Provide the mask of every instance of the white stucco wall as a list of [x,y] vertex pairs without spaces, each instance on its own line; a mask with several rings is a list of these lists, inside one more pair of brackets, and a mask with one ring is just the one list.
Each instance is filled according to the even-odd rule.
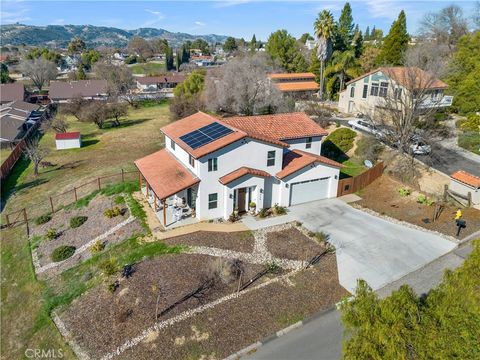
[[453,191],[457,193],[461,194],[465,196],[468,196],[468,192],[470,192],[472,197],[472,203],[476,205],[480,205],[480,189],[475,189],[462,183],[456,181],[452,179],[451,178],[449,188]]
[[285,140],[283,141],[287,143],[291,146],[287,149],[291,150],[296,149],[311,153],[318,155],[320,155],[321,151],[321,141],[322,137],[318,136],[314,137],[312,137],[312,144],[311,148],[306,148],[306,142],[307,138],[291,139]]
[[59,150],[76,148],[80,148],[81,146],[81,139],[67,139],[65,140],[55,140],[56,144],[56,149]]

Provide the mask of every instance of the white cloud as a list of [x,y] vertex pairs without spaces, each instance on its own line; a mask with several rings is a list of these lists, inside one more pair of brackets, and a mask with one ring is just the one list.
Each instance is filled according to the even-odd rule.
[[51,22],[54,25],[62,25],[66,22],[65,21],[64,19],[57,19]]
[[251,0],[225,0],[223,1],[215,1],[215,7],[219,8],[235,6],[245,4],[253,1]]
[[193,22],[198,26],[202,27],[207,25],[206,24],[206,23],[198,21]]
[[391,20],[395,20],[397,18],[400,11],[405,8],[406,4],[400,1],[384,0],[380,1],[376,0],[368,0],[366,2],[367,8],[372,17],[377,18],[386,18]]
[[164,15],[159,11],[157,11],[146,9],[145,9],[145,11],[157,16],[158,17],[162,17],[163,19]]
[[142,27],[150,27],[155,25],[165,18],[165,16],[162,12],[155,10],[145,9],[145,11],[155,16],[151,19],[145,21],[141,26]]

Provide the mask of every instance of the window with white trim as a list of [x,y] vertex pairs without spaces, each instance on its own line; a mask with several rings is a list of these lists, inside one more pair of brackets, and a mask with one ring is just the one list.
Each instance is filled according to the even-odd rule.
[[368,85],[364,85],[363,87],[363,91],[362,98],[367,98],[368,92]]
[[218,169],[218,158],[211,158],[209,159],[208,160],[208,171],[210,172],[217,171]]
[[388,89],[388,83],[386,82],[382,82],[380,83],[379,96],[382,97],[386,98]]
[[312,147],[312,137],[308,137],[306,140],[306,147],[307,149]]
[[213,209],[217,208],[218,204],[218,193],[213,193],[208,195],[208,209]]
[[379,88],[379,84],[377,83],[372,83],[370,93],[371,96],[378,96]]
[[267,158],[267,166],[274,166],[275,164],[275,151],[268,151]]
[[353,86],[351,86],[350,91],[350,96],[352,99],[355,95],[355,87]]
[[394,91],[394,98],[397,100],[401,99],[402,92],[402,88],[395,88]]
[[189,154],[189,164],[193,167],[195,167],[195,160],[192,155]]

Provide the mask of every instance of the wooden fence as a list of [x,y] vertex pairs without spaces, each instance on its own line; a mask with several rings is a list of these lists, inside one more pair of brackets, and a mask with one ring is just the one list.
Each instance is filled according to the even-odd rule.
[[343,179],[339,180],[338,184],[337,197],[353,193],[367,186],[382,175],[384,168],[383,161],[372,167],[372,168],[357,176]]
[[3,227],[10,227],[25,224],[26,222],[28,228],[28,222],[44,214],[54,213],[67,206],[90,194],[94,191],[99,190],[110,184],[128,181],[138,181],[138,171],[124,171],[122,168],[120,172],[98,177],[80,185],[76,186],[69,190],[60,194],[51,196],[42,201],[37,202],[31,206],[4,214],[4,218]]

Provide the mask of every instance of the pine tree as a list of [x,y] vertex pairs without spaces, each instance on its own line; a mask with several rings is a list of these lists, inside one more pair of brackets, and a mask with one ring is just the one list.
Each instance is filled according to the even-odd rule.
[[365,31],[364,40],[367,41],[369,40],[370,34],[370,29],[368,25]]
[[363,43],[364,39],[358,25],[356,25],[352,41],[353,45],[353,49],[355,53],[355,57],[358,58],[361,56],[363,47]]
[[167,47],[166,52],[166,58],[165,62],[166,70],[168,71],[174,68],[174,58],[173,51],[171,47]]
[[377,62],[380,65],[389,65],[394,66],[403,65],[404,54],[408,46],[408,43],[410,38],[407,32],[406,17],[404,12],[402,9],[397,19],[392,25],[388,34],[385,39],[378,57]]
[[347,2],[344,6],[338,21],[336,25],[336,32],[334,40],[334,50],[344,51],[350,49],[353,35],[353,30],[354,26],[353,21],[352,10],[350,4]]
[[374,25],[370,33],[369,40],[375,40],[376,29],[375,25]]
[[182,63],[182,54],[180,50],[179,49],[176,53],[176,59],[175,57],[176,65],[176,69],[178,72]]
[[255,34],[254,33],[250,42],[250,49],[253,53],[256,50],[257,46],[257,42]]

